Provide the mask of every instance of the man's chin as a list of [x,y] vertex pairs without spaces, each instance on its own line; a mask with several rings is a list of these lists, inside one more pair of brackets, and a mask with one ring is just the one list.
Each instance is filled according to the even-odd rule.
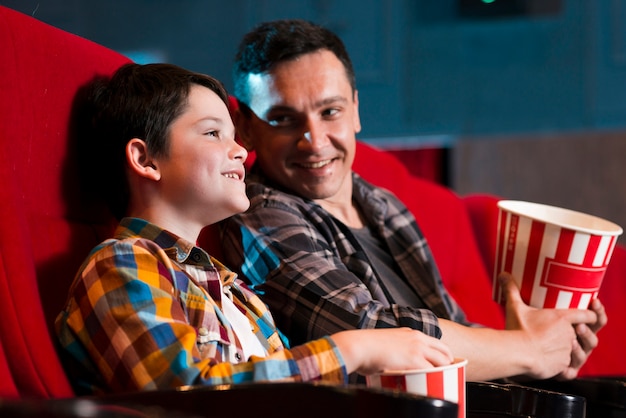
[[333,175],[318,176],[316,175],[302,175],[302,173],[292,173],[292,175],[287,175],[277,182],[284,189],[299,197],[311,200],[323,200],[331,198],[339,192],[341,182]]
[[320,201],[324,200],[329,199],[336,195],[336,192],[334,193],[328,190],[328,188],[312,188],[306,189],[296,193],[300,196],[307,199],[315,201]]

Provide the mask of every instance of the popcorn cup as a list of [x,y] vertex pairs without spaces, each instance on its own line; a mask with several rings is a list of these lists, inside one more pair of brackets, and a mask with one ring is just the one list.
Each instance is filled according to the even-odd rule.
[[539,308],[570,308],[587,309],[592,299],[597,297],[605,271],[618,238],[623,232],[621,227],[604,219],[571,210],[541,204],[521,201],[503,200],[498,203],[499,211],[498,232],[494,273],[493,299],[502,304],[505,302],[497,277],[502,272],[511,273],[520,289],[521,297],[528,305]]
[[444,366],[430,368],[411,370],[387,371],[380,374],[374,374],[366,377],[367,386],[374,388],[383,388],[446,400],[458,404],[459,408],[458,418],[465,418],[466,403],[465,399],[466,393],[466,374],[465,370],[468,360],[456,358],[452,364]]

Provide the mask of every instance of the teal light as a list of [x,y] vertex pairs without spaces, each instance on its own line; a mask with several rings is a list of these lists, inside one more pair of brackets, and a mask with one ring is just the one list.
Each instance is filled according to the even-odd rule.
[[495,2],[495,0],[482,0],[482,2],[486,4],[490,4]]

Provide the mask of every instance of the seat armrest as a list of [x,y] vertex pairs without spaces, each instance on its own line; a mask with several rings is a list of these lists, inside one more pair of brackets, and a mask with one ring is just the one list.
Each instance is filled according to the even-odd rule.
[[93,417],[193,417],[204,417],[227,416],[231,418],[267,417],[278,418],[318,418],[322,416],[328,418],[378,418],[387,416],[400,417],[458,418],[458,404],[438,399],[392,391],[372,389],[361,386],[339,386],[311,383],[252,383],[236,385],[222,385],[210,387],[184,387],[179,389],[79,398],[71,400],[50,400],[37,403],[29,402],[0,404],[0,415],[5,416],[4,412],[18,412],[22,409],[36,414],[15,416],[79,417],[78,409],[87,407],[96,412]]

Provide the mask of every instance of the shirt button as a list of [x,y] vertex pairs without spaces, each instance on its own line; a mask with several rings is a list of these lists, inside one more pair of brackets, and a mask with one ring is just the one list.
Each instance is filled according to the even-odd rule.
[[197,330],[198,336],[196,341],[200,344],[204,344],[209,342],[210,341],[208,328],[202,327]]

